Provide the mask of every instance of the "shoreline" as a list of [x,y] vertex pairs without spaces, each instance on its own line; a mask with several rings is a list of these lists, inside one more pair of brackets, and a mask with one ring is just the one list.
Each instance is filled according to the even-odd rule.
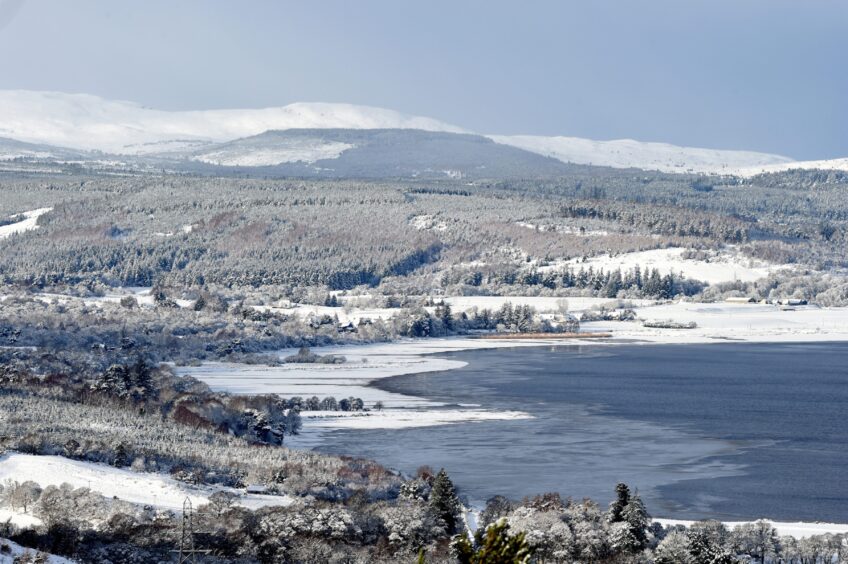
[[[347,362],[336,365],[306,364],[295,363],[272,366],[211,362],[195,367],[175,367],[177,374],[195,376],[215,390],[238,394],[274,393],[286,397],[360,397],[368,404],[382,402],[386,409],[377,416],[373,411],[350,413],[304,412],[304,434],[318,435],[337,429],[363,428],[364,424],[352,416],[374,416],[369,428],[404,428],[412,426],[415,417],[419,417],[422,426],[434,425],[426,410],[444,409],[432,415],[447,424],[497,419],[487,410],[469,411],[426,399],[382,390],[371,385],[388,377],[453,370],[465,366],[465,362],[437,357],[441,353],[508,348],[559,346],[597,346],[738,343],[788,343],[807,344],[848,341],[848,308],[822,308],[806,306],[790,311],[778,309],[771,305],[681,302],[644,306],[636,309],[642,320],[662,318],[682,322],[695,322],[696,328],[678,329],[644,327],[640,321],[586,321],[581,328],[584,335],[612,335],[608,338],[584,338],[577,335],[565,337],[561,334],[516,336],[512,335],[463,336],[398,340],[385,343],[333,345],[311,349],[317,354],[346,356]],[[308,440],[304,437],[292,441],[296,445],[317,444],[314,436]],[[284,349],[274,353],[283,358],[295,353],[295,349]],[[320,425],[309,424],[320,420]]]

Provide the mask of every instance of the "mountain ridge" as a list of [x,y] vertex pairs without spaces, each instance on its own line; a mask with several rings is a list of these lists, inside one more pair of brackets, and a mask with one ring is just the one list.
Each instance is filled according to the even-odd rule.
[[[476,134],[461,127],[427,117],[416,116],[382,108],[340,103],[296,103],[272,108],[171,111],[152,109],[133,102],[110,100],[93,95],[19,90],[0,90],[0,137],[42,147],[44,154],[78,152],[128,157],[193,155],[194,161],[203,161],[196,156],[218,145],[236,142],[270,132],[302,129],[329,130],[414,130],[461,134]],[[799,162],[785,156],[752,151],[706,149],[624,139],[601,141],[564,136],[502,135],[483,135],[494,142],[570,164],[678,173],[723,174],[745,176],[795,169],[848,170],[848,159]],[[269,153],[261,146],[254,155],[212,155],[205,162],[225,166],[270,166],[285,162],[311,162],[341,156],[348,147],[317,142],[313,148],[300,147],[278,162],[270,162],[279,156],[279,150]],[[0,146],[0,159],[9,159],[19,155]]]

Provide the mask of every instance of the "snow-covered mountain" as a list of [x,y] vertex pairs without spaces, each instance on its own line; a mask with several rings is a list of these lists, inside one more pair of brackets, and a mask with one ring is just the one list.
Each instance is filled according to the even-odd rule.
[[[152,109],[130,102],[107,100],[93,95],[10,90],[0,92],[0,138],[7,138],[0,146],[0,160],[16,157],[68,155],[68,151],[97,151],[113,155],[167,157],[224,166],[273,166],[283,163],[305,163],[341,158],[353,145],[322,139],[318,136],[283,139],[278,136],[260,137],[270,131],[330,129],[339,130],[420,130],[444,133],[468,133],[462,128],[430,118],[407,115],[392,110],[347,104],[299,103],[275,108],[190,111],[165,111]],[[628,140],[598,141],[571,137],[513,136],[489,135],[493,142],[555,159],[564,163],[685,173],[729,174],[747,176],[796,168],[839,170],[848,170],[848,159],[800,162],[784,156],[757,152],[704,149]],[[15,146],[13,141],[30,144]]]
[[664,143],[642,142],[628,139],[607,141],[597,141],[575,137],[511,136],[491,135],[490,138],[499,143],[510,145],[570,163],[618,168],[637,168],[676,173],[688,173],[697,172],[715,174],[733,174],[736,170],[772,166],[781,166],[794,162],[791,158],[767,153],[682,147]]
[[257,135],[266,131],[302,128],[381,129],[418,129],[431,131],[462,132],[460,128],[428,118],[411,116],[385,109],[347,104],[297,103],[282,107],[259,109],[188,111],[164,111],[147,108],[131,102],[113,101],[90,95],[14,90],[0,92],[0,136],[27,142],[126,155],[158,153]]

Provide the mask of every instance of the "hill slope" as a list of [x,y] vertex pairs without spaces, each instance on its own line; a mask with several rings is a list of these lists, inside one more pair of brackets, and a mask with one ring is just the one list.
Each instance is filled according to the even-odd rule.
[[530,152],[496,143],[487,138],[477,135],[407,129],[293,129],[284,131],[273,131],[203,149],[184,155],[191,161],[229,168],[260,167],[263,173],[278,175],[337,177],[479,177],[554,176],[566,172],[569,165]]

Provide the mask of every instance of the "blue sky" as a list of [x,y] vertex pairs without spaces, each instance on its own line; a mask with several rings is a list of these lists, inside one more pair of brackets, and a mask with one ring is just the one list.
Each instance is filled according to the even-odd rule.
[[762,150],[802,159],[848,157],[848,2],[841,0],[670,0],[514,1],[484,0],[243,2],[204,1],[0,0],[0,87],[92,93],[164,109],[188,109],[273,106],[299,101],[347,102],[380,106],[433,117],[483,133],[569,135],[599,139],[628,138],[716,148]]

